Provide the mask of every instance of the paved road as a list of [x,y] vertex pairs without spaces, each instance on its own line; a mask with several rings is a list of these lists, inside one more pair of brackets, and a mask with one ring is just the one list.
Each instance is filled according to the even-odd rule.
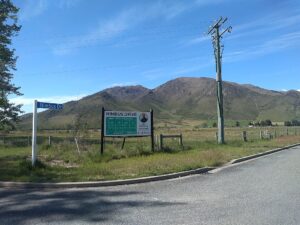
[[56,190],[12,190],[4,189],[0,190],[0,225],[55,224],[145,224],[202,224],[215,225],[219,224],[238,225],[268,224],[273,225],[300,225],[300,146],[295,148],[227,168],[212,174],[198,175],[165,181],[134,185],[100,188]]

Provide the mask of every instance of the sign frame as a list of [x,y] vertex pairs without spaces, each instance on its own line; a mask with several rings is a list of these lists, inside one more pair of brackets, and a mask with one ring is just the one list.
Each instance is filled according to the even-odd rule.
[[[100,150],[102,155],[104,151],[105,137],[111,137],[124,138],[123,143],[124,146],[125,138],[130,137],[149,137],[150,135],[151,141],[151,148],[153,152],[154,150],[154,142],[153,121],[153,111],[151,108],[150,111],[145,112],[131,111],[118,111],[106,110],[103,106],[102,109],[101,130],[101,148]],[[138,115],[148,116],[148,120],[150,120],[144,128],[144,132],[139,130],[139,127],[142,131],[143,129],[143,125],[140,125],[144,123],[145,122],[141,122],[137,121],[136,124],[132,124],[133,126],[135,125],[136,131],[137,132],[133,133],[128,132],[126,135],[123,130],[123,135],[121,132],[118,134],[107,134],[108,129],[107,128],[107,123],[106,119],[110,117],[106,117],[106,112],[111,112],[112,114],[110,118],[113,118],[113,117],[118,118],[137,118]],[[122,123],[122,120],[118,122]],[[147,125],[148,127],[149,130],[147,130]],[[123,122],[125,122],[124,119]]]
[[151,112],[144,112],[114,111],[110,111],[106,110],[108,111],[104,111],[104,136],[109,137],[142,137],[151,136]]

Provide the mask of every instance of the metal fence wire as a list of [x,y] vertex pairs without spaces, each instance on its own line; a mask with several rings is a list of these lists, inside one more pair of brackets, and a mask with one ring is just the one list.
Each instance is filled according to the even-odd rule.
[[[6,146],[25,147],[31,146],[32,142],[32,137],[30,136],[1,136],[0,139],[0,145]],[[37,136],[37,145],[41,145],[44,144],[49,145],[63,143],[68,143],[73,144],[74,142],[74,138],[70,137],[65,137],[45,136]],[[91,139],[79,139],[82,144],[90,145],[95,144],[100,144],[100,139],[93,139],[89,138]]]
[[[245,140],[249,141],[262,139],[277,138],[281,136],[293,136],[300,135],[300,127],[273,127],[263,128],[256,127],[252,128],[225,128],[225,141]],[[194,142],[192,143],[207,141],[215,141],[217,136],[216,129],[183,130],[173,129],[175,130],[160,130],[155,132],[155,136],[162,134],[165,135],[171,135],[178,134],[178,132],[182,133],[182,138],[184,143]],[[32,139],[31,135],[19,135],[0,135],[0,146],[24,147],[31,147]],[[75,144],[74,137],[68,136],[57,136],[56,137],[54,133],[53,136],[49,136],[45,135],[37,136],[37,144],[41,145],[64,144],[62,143],[71,144]],[[88,145],[100,145],[100,137],[95,135],[95,137],[91,138],[78,138],[81,144]],[[114,138],[110,138],[106,140],[106,144],[114,144],[116,140]],[[168,142],[166,139],[166,145]],[[244,137],[246,134],[246,139]]]

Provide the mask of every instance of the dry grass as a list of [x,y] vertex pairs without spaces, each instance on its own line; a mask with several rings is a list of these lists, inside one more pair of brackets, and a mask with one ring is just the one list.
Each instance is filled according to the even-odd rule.
[[[172,148],[172,139],[168,145],[171,146],[168,152],[158,152],[152,153],[149,148],[149,140],[139,140],[138,146],[132,139],[127,145],[127,149],[119,150],[116,143],[109,145],[103,157],[99,153],[99,145],[90,146],[87,151],[83,151],[79,154],[73,144],[62,144],[51,146],[39,146],[39,159],[41,160],[40,167],[33,169],[27,160],[30,155],[30,147],[22,148],[4,147],[0,148],[0,180],[4,180],[48,182],[102,180],[131,178],[138,177],[156,175],[181,171],[209,166],[219,166],[235,158],[253,154],[271,149],[288,145],[300,142],[300,136],[284,136],[269,140],[254,140],[246,142],[238,141],[229,141],[224,145],[218,145],[213,141],[200,141],[196,139],[198,132],[189,131],[185,139],[186,149],[182,151],[174,145]],[[208,130],[207,134],[212,131]]]

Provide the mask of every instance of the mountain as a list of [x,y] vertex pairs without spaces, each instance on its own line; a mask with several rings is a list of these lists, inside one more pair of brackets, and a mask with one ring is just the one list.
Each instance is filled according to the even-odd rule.
[[[216,118],[216,80],[209,78],[200,78],[182,77],[167,82],[154,89],[148,89],[142,86],[130,86],[109,88],[89,96],[85,97],[78,101],[72,101],[64,104],[64,109],[60,111],[55,111],[49,110],[39,113],[38,117],[39,123],[39,128],[71,128],[77,115],[81,114],[90,127],[97,128],[101,125],[101,112],[102,106],[109,110],[132,110],[147,111],[151,108],[154,110],[155,120],[160,120],[199,119],[203,120]],[[282,121],[300,118],[300,92],[292,90],[287,92],[282,92],[269,90],[247,84],[243,84],[245,85],[223,81],[224,107],[224,113],[225,119],[238,120],[253,120],[270,119],[273,121]],[[30,128],[31,124],[31,116],[25,114],[20,124],[20,128]]]

